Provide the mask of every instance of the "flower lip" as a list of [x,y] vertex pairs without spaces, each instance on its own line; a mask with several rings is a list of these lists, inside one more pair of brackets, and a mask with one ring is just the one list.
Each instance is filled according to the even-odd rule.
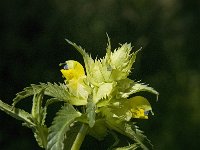
[[65,64],[63,68],[64,70],[68,70],[69,68],[67,64]]
[[148,111],[144,111],[144,115],[147,116],[148,116],[148,115],[150,111],[149,109]]
[[64,63],[60,63],[59,66],[62,66],[62,69],[67,70],[69,70],[69,67],[67,63],[66,62]]

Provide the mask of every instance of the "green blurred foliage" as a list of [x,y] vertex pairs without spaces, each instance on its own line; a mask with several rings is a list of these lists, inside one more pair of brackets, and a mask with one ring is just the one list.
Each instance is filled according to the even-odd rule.
[[[1,17],[0,29],[0,98],[10,104],[15,93],[19,92],[25,87],[32,83],[45,82],[63,82],[58,65],[59,63],[69,59],[75,59],[83,62],[81,56],[70,46],[64,41],[65,37],[84,47],[93,56],[101,56],[105,55],[106,40],[107,42],[106,33],[111,37],[112,47],[113,49],[117,47],[118,43],[131,42],[135,46],[135,50],[143,46],[143,49],[138,56],[131,78],[148,83],[153,87],[160,92],[159,102],[155,102],[153,97],[149,96],[153,107],[155,115],[148,120],[140,120],[139,124],[154,145],[156,149],[161,150],[198,149],[198,142],[200,138],[200,98],[200,64],[199,60],[200,48],[200,21],[199,17],[200,13],[200,1],[196,0],[187,0],[183,1],[179,0],[156,0],[152,1],[144,0],[96,0],[79,0],[75,1],[71,0],[52,0],[44,1],[34,0],[30,1],[22,0],[0,0],[0,19]],[[38,149],[31,132],[14,119],[0,111],[1,122],[0,139],[1,150],[23,149]],[[82,148],[83,149],[91,149],[95,146],[101,149],[105,149],[98,146],[99,142],[88,136]],[[27,110],[30,105],[27,99]]]

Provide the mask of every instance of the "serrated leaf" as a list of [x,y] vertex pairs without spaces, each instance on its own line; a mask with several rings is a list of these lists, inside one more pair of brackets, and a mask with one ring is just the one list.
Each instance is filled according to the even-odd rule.
[[81,113],[75,110],[73,106],[69,104],[65,104],[58,112],[55,117],[51,127],[49,129],[48,142],[47,146],[47,150],[63,150],[64,146],[63,141],[64,141],[64,137],[66,133],[70,128],[70,126],[74,121],[77,117],[81,116]]
[[67,39],[65,39],[68,43],[74,47],[83,57],[85,64],[86,71],[87,73],[87,77],[90,78],[90,69],[92,65],[90,64],[94,64],[94,60],[89,56],[81,46],[79,46],[75,43],[74,43]]
[[87,102],[86,101],[84,98],[79,97],[75,95],[72,94],[74,93],[70,93],[66,85],[65,84],[61,84],[61,82],[59,85],[55,83],[54,84],[48,83],[46,88],[45,91],[45,95],[46,95],[56,98],[58,100],[62,101],[67,102],[73,105],[83,105]]
[[39,92],[43,89],[47,87],[46,86],[45,84],[41,85],[30,84],[32,85],[29,87],[24,88],[23,91],[20,92],[16,94],[16,96],[13,100],[13,105],[12,103],[13,107],[17,104],[17,103],[23,99],[24,99],[35,94]]
[[0,100],[0,109],[9,115],[17,119],[25,122],[28,127],[33,127],[36,125],[31,121],[31,117],[33,117],[27,112],[21,109],[16,108],[9,105],[5,103]]
[[45,139],[45,135],[47,138],[47,129],[45,125],[41,126],[40,126],[37,121],[36,123],[35,121],[32,117],[32,115],[21,109],[16,108],[0,101],[0,109],[5,112],[9,115],[17,119],[26,122],[22,124],[26,126],[26,127],[31,128],[34,133],[34,135],[39,146],[44,148],[46,147],[46,143],[47,139]]
[[48,82],[46,85],[45,94],[46,95],[59,99],[61,101],[63,101],[68,102],[69,100],[70,95],[66,86],[66,85],[60,83],[59,85],[55,83],[53,84]]
[[[126,123],[124,124],[125,134],[139,144],[140,146],[143,150],[147,150],[152,149],[152,145],[145,135],[142,134],[144,133],[140,130],[139,130],[137,126],[132,123]],[[144,144],[148,144],[148,148],[146,145]]]
[[93,102],[96,103],[100,100],[103,99],[108,98],[106,97],[111,97],[111,92],[112,92],[115,85],[115,83],[113,82],[111,83],[102,83],[99,87],[95,87],[93,91]]
[[[43,110],[42,103],[44,95],[44,89],[39,92],[40,93],[34,94],[33,100],[32,109],[31,113],[34,120],[38,122],[40,124],[42,121],[44,117],[43,118],[44,113],[43,115]],[[34,88],[33,89],[34,91]]]
[[110,39],[107,33],[108,44],[107,42],[106,54],[105,59],[106,57],[106,61],[109,65],[110,64],[111,50],[111,44]]
[[140,83],[135,83],[131,88],[130,92],[132,93],[130,94],[142,91],[146,91],[156,95],[159,95],[159,93],[151,87],[150,87],[147,85]]
[[21,100],[38,93],[42,90],[44,90],[44,95],[50,96],[59,99],[57,100],[68,102],[72,96],[73,99],[73,96],[69,93],[67,88],[66,85],[62,84],[59,84],[59,85],[55,83],[53,84],[48,82],[47,84],[43,83],[38,84],[40,85],[31,84],[31,86],[29,87],[23,88],[25,89],[21,92],[17,93],[15,98],[13,100],[13,108],[20,100],[21,102]]
[[135,52],[131,53],[132,48],[131,44],[128,44],[126,43],[122,45],[119,48],[114,50],[114,52],[112,52],[110,57],[111,63],[110,63],[112,70],[113,68],[111,76],[112,80],[116,80],[115,81],[119,80],[124,79],[128,76],[131,71],[131,68],[134,62],[135,62],[136,56],[139,50]]
[[[43,148],[46,148],[47,144],[47,141],[48,129],[45,124],[45,120],[47,112],[47,107],[45,107],[43,108],[42,106],[44,94],[44,88],[40,91],[33,86],[32,85],[33,89],[34,93],[35,93],[33,97],[32,112],[31,110],[32,118],[33,120],[36,125],[34,129],[33,130],[34,136],[39,146]],[[38,91],[36,91],[37,89]]]
[[40,125],[36,124],[38,125],[33,129],[34,136],[39,146],[46,149],[47,145],[47,141],[48,131],[48,127],[47,129],[46,125]]
[[60,102],[60,100],[56,98],[49,98],[51,99],[47,99],[45,105],[46,109],[49,105],[56,103],[56,102]]
[[74,47],[83,57],[85,64],[87,75],[88,77],[90,74],[90,68],[92,63],[94,63],[93,59],[89,56],[81,46],[79,46],[75,43],[74,43],[67,39],[65,39],[68,43]]
[[129,145],[124,147],[120,147],[113,150],[136,150],[138,148],[138,144],[131,144]]
[[107,64],[105,63],[109,60],[107,59],[95,60],[93,60],[91,56],[87,54],[83,48],[70,41],[66,39],[66,41],[70,44],[78,51],[82,54],[85,64],[85,66],[87,74],[87,78],[92,84],[98,86],[100,82],[101,83],[109,80],[110,75],[111,71],[108,71],[109,64]]
[[45,121],[47,113],[47,107],[44,107],[41,111],[41,123],[39,124],[44,125],[45,125]]
[[118,83],[119,93],[118,97],[125,98],[127,98],[132,94],[143,91],[149,92],[158,96],[159,94],[158,92],[151,87],[149,87],[149,86],[142,83],[135,82],[130,79],[126,78],[128,79],[120,80]]
[[[46,111],[46,107],[44,108],[43,109],[42,105],[44,93],[44,89],[42,89],[39,93],[35,94],[34,93],[32,108],[32,117],[34,118],[32,118],[36,125],[37,126],[33,129],[34,135],[34,136],[39,146],[43,148],[46,148],[47,145],[47,141],[48,129],[45,124],[45,120],[47,112]],[[33,89],[34,91],[34,88]]]
[[134,141],[144,150],[148,150],[148,149],[144,143],[148,144],[150,149],[152,148],[152,146],[150,142],[145,135],[142,134],[142,131],[139,130],[138,127],[133,124],[134,123],[123,121],[122,119],[121,121],[118,119],[110,117],[107,117],[106,119],[106,123],[111,130],[114,130],[128,137]]

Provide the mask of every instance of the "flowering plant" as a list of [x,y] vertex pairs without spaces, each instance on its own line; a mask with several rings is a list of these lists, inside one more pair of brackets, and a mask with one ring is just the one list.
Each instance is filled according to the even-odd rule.
[[[141,96],[131,96],[141,91],[145,91],[150,92],[158,96],[158,92],[146,85],[128,78],[128,76],[131,72],[132,66],[135,61],[137,54],[139,50],[135,52],[131,52],[132,48],[130,44],[125,43],[112,52],[111,49],[110,39],[108,37],[108,44],[106,50],[105,58],[93,60],[91,56],[84,51],[81,47],[67,40],[83,57],[85,65],[84,67],[78,62],[73,60],[69,60],[61,64],[64,68],[60,70],[65,79],[65,83],[41,83],[37,85],[33,84],[29,87],[24,88],[22,92],[17,93],[15,99],[14,97],[12,106],[0,101],[0,109],[15,118],[21,120],[26,127],[31,128],[37,141],[39,146],[48,150],[58,150],[69,149],[76,150],[80,149],[82,143],[86,135],[90,135],[99,140],[103,140],[109,133],[114,137],[115,141],[110,147],[110,149],[124,150],[141,148],[144,149],[151,149],[152,147],[149,141],[143,133],[136,125],[137,118],[148,119],[148,113],[153,111],[147,99]],[[51,125],[47,126],[45,122],[48,106],[60,101],[65,102],[61,108],[56,114]],[[32,108],[30,113],[16,107],[16,104],[29,96],[33,96],[32,103]],[[119,139],[116,133],[121,134],[128,138],[130,145],[123,147],[118,147]],[[143,143],[149,143],[147,145]]]

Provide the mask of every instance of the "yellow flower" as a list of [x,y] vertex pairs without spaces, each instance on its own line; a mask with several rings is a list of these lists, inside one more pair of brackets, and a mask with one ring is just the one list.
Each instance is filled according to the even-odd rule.
[[148,113],[153,111],[152,110],[152,109],[150,104],[147,99],[141,96],[137,96],[133,97],[129,99],[124,104],[125,107],[129,109],[128,110],[132,113],[132,118],[135,118],[148,119]]
[[[130,121],[131,118],[137,118],[144,119],[148,119],[148,113],[151,112],[152,114],[152,109],[150,104],[147,100],[147,99],[141,96],[136,96],[129,99],[121,99],[117,102],[114,103],[113,106],[110,106],[109,111],[112,113],[110,113],[112,117],[123,119],[127,121]],[[107,110],[104,113],[104,115],[107,115],[108,113],[107,109],[101,109],[103,110]]]
[[148,112],[150,111],[146,111],[142,108],[139,108],[135,109],[131,109],[132,114],[134,117],[135,118],[148,119]]
[[63,75],[64,78],[66,78],[65,82],[68,89],[70,93],[71,94],[77,98],[70,102],[74,105],[85,105],[87,104],[87,100],[90,90],[86,84],[85,85],[84,79],[86,78],[84,69],[82,65],[78,62],[73,60],[68,60],[70,61],[66,61],[65,64],[64,68],[60,70]]
[[61,71],[63,75],[66,79],[69,83],[70,81],[71,80],[77,80],[84,76],[85,76],[85,72],[83,67],[79,62],[72,60],[68,60],[70,61],[66,61],[66,64],[62,70],[61,68]]

